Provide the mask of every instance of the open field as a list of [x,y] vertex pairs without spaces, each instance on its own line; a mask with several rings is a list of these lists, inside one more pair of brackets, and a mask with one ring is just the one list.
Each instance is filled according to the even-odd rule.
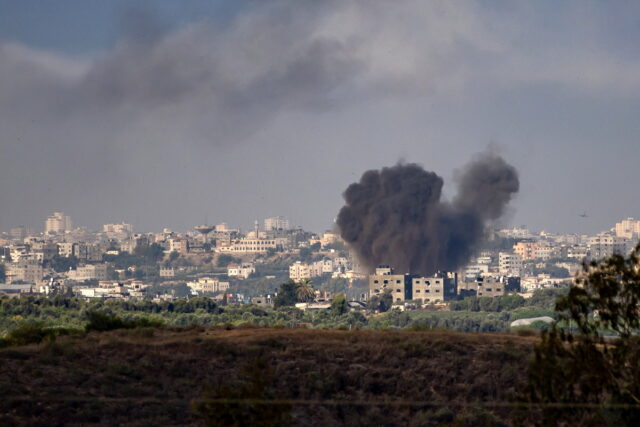
[[424,425],[440,423],[464,423],[474,418],[490,424],[511,418],[509,403],[526,381],[527,362],[537,338],[500,334],[467,334],[443,331],[350,331],[242,328],[233,329],[193,327],[186,329],[170,328],[121,330],[60,338],[54,343],[8,348],[0,351],[0,392],[4,397],[0,402],[0,422],[37,425],[76,424],[100,424],[159,425],[223,423],[225,415],[247,412],[264,415],[263,421],[268,421],[271,413],[265,407],[285,415],[280,422],[301,425],[347,423],[351,425]]

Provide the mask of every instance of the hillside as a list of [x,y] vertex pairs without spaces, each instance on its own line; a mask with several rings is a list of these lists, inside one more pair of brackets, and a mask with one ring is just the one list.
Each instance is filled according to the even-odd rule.
[[[261,414],[259,420],[266,423],[274,414],[286,414],[280,421],[301,425],[347,423],[351,425],[422,425],[479,420],[490,424],[512,417],[502,403],[509,401],[526,380],[526,365],[536,338],[497,334],[468,334],[439,331],[345,331],[294,329],[231,329],[198,327],[187,329],[170,328],[122,330],[61,338],[56,343],[0,349],[0,391],[2,395],[0,422],[36,425],[77,424],[118,424],[139,425],[221,424],[244,414]],[[241,406],[236,399],[251,398]]]

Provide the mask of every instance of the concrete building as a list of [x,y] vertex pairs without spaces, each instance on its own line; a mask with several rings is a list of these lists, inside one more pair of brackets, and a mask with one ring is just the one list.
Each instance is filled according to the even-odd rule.
[[538,243],[531,241],[522,241],[517,243],[513,246],[513,250],[516,254],[520,255],[523,261],[531,260],[536,259],[537,255]]
[[6,282],[10,284],[17,282],[36,283],[44,278],[44,269],[39,261],[31,260],[22,260],[17,262],[8,264],[6,266]]
[[79,265],[75,270],[71,270],[67,273],[70,280],[74,280],[79,282],[83,281],[90,280],[106,281],[108,274],[108,264],[87,264],[85,265]]
[[275,239],[256,239],[244,238],[233,241],[230,246],[224,246],[216,248],[219,252],[234,253],[265,253],[271,250],[277,250],[277,244]]
[[229,287],[229,282],[223,282],[216,278],[208,277],[203,277],[194,282],[188,282],[187,285],[192,289],[196,291],[210,293],[226,291]]
[[103,224],[103,231],[109,238],[113,238],[122,239],[130,237],[133,233],[133,225],[129,224],[123,222],[119,224]]
[[462,297],[472,296],[483,297],[491,297],[502,296],[509,292],[520,292],[520,277],[510,276],[502,276],[496,277],[492,276],[478,277],[475,281],[467,282],[460,282],[458,285],[458,294]]
[[598,260],[609,257],[615,254],[625,255],[633,249],[635,243],[624,237],[619,237],[611,233],[600,233],[595,236],[589,238],[589,243],[588,245],[590,258]]
[[376,269],[375,274],[369,276],[369,291],[370,297],[383,295],[386,291],[390,291],[394,302],[400,302],[409,299],[413,296],[412,289],[412,276],[408,274],[394,274],[393,269],[388,266],[380,266]]
[[457,275],[454,273],[438,273],[431,277],[414,277],[411,279],[412,283],[412,300],[422,300],[422,303],[439,303],[456,298],[457,292]]
[[55,212],[45,220],[45,234],[62,234],[68,231],[72,231],[72,222],[69,216],[65,216],[63,212]]
[[636,220],[630,217],[617,223],[616,223],[614,228],[616,236],[629,239],[633,239],[637,240],[640,235],[640,220]]
[[187,238],[183,237],[176,237],[168,239],[168,248],[169,252],[176,252],[180,254],[180,255],[184,255],[188,254],[189,250],[189,242]]
[[251,274],[255,273],[255,266],[251,263],[244,263],[240,264],[230,264],[227,269],[227,277],[235,277],[241,279],[245,279],[249,278]]
[[501,275],[510,275],[519,276],[521,271],[523,267],[523,262],[522,258],[519,254],[504,252],[499,252],[499,271]]
[[277,217],[266,218],[264,221],[264,231],[267,232],[274,230],[290,230],[290,225],[289,220],[281,216],[275,216]]

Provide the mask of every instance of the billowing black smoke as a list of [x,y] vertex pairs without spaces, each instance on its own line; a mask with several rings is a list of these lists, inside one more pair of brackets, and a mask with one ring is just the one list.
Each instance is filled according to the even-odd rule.
[[454,271],[468,262],[485,236],[485,227],[503,214],[508,203],[519,189],[519,182],[517,170],[496,153],[485,153],[478,156],[465,167],[457,179],[458,191],[452,202],[441,201],[443,181],[436,173],[426,171],[418,164],[401,164],[380,170],[371,170],[364,173],[359,183],[351,184],[344,193],[346,204],[339,212],[337,223],[342,237],[357,254],[360,261],[371,270],[378,264],[392,265],[398,272],[428,275],[437,271]]

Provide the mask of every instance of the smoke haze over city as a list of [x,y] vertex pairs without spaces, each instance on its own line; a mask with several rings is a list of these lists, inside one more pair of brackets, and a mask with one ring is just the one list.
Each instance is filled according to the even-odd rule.
[[[205,220],[249,226],[254,219],[282,214],[308,229],[328,229],[342,204],[341,192],[364,171],[391,165],[402,159],[426,166],[450,183],[459,164],[491,144],[519,170],[522,196],[515,200],[508,222],[551,231],[596,232],[618,219],[640,213],[635,174],[639,152],[637,118],[640,96],[637,16],[640,6],[631,2],[568,1],[510,2],[497,6],[487,2],[326,0],[322,1],[275,0],[226,2],[135,2],[65,2],[65,7],[27,1],[2,3],[0,12],[0,230],[24,224],[40,229],[48,214],[62,210],[79,224],[97,228],[103,223],[129,221],[140,231],[169,227],[186,230]],[[478,205],[455,195],[445,186],[443,196],[454,205]]]

